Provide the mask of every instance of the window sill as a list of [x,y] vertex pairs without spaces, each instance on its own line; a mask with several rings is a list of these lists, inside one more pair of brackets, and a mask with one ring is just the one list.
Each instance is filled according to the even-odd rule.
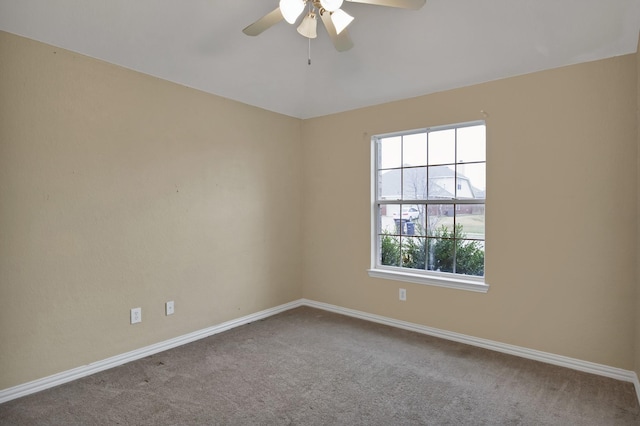
[[402,271],[398,271],[382,269],[369,269],[368,273],[370,277],[386,279],[435,286],[485,293],[489,290],[489,285],[481,281],[472,279],[467,279],[456,277],[448,277],[433,275],[414,274]]

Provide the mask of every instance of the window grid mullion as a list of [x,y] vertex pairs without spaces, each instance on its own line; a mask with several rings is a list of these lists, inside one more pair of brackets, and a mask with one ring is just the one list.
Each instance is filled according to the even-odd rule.
[[394,205],[398,204],[407,205],[418,205],[422,204],[431,205],[448,204],[471,205],[475,204],[484,205],[486,200],[482,199],[434,199],[430,200],[426,199],[418,199],[414,200],[408,199],[405,200],[401,199],[396,199],[392,200],[377,200],[375,204],[382,205]]
[[[458,131],[457,127],[454,131],[454,193],[456,200],[458,197],[458,158],[457,139]],[[453,252],[452,271],[455,275],[456,271],[456,267],[457,259],[456,255],[457,249],[457,234],[456,230],[457,210],[457,204],[454,204],[453,209]]]

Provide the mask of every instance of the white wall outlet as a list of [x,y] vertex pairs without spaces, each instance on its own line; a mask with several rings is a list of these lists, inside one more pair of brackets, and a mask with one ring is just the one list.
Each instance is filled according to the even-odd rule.
[[130,314],[130,318],[131,324],[134,324],[142,322],[142,316],[141,307],[137,307],[139,308],[132,308]]
[[406,301],[407,293],[406,294],[406,289],[400,288],[399,291],[399,300],[402,301]]
[[174,301],[167,301],[165,305],[165,311],[167,316],[170,315],[174,314]]

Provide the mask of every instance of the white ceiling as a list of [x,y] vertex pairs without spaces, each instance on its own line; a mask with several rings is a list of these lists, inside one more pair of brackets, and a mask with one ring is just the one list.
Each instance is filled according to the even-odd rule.
[[636,52],[640,27],[640,0],[429,0],[421,10],[414,11],[345,2],[342,8],[356,18],[348,29],[355,46],[347,52],[336,52],[324,30],[318,25],[318,38],[311,41],[312,65],[307,65],[308,41],[296,32],[296,28],[283,21],[255,38],[243,35],[243,28],[277,7],[277,0],[0,0],[0,29],[221,96],[298,118],[309,118],[531,72]]

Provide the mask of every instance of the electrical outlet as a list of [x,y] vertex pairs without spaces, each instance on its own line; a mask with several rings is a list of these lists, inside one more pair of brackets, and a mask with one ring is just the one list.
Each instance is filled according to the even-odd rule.
[[132,308],[130,314],[130,318],[131,324],[134,324],[142,322],[142,316],[141,307],[137,307],[139,308]]
[[174,314],[174,301],[167,301],[165,305],[165,311],[167,316],[170,315]]
[[399,291],[399,300],[402,301],[406,301],[407,293],[406,294],[406,289],[400,288]]

